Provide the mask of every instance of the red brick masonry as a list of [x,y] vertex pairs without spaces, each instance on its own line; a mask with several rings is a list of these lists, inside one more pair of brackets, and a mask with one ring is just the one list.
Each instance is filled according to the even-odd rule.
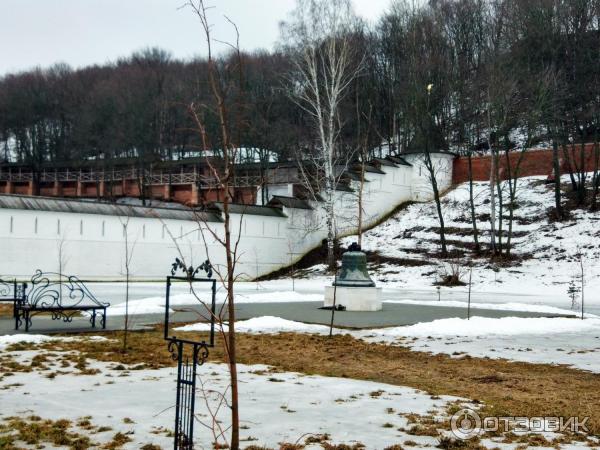
[[[530,149],[524,155],[519,170],[519,177],[542,175],[553,179],[552,158],[552,148],[548,149]],[[574,170],[581,166],[581,144],[564,148],[559,147],[559,155],[562,174],[567,172],[570,163]],[[489,180],[490,173],[491,157],[487,155],[472,158],[473,181],[485,181]],[[461,156],[454,160],[453,173],[453,184],[468,182],[468,157]],[[584,153],[584,166],[587,171],[593,171],[596,165],[596,160],[594,144],[585,144]],[[501,153],[500,160],[500,176],[506,178],[507,161],[505,155]],[[512,152],[509,159],[512,170],[516,167],[520,156],[520,152]]]

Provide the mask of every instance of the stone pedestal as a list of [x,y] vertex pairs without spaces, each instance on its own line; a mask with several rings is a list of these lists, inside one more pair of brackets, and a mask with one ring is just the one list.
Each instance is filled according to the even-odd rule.
[[375,287],[365,287],[325,286],[325,292],[324,307],[333,307],[334,291],[335,288],[336,306],[344,306],[347,311],[378,311],[382,309],[381,288]]

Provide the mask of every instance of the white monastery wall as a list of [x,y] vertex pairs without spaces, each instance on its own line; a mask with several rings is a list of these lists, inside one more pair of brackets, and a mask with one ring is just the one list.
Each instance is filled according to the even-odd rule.
[[[419,202],[431,200],[433,196],[430,179],[430,174],[424,163],[424,158],[422,154],[408,154],[403,158],[412,165],[412,176],[411,183],[413,200]],[[438,186],[439,192],[442,193],[451,187],[452,181],[452,170],[454,157],[450,154],[440,153],[435,153],[430,155]]]
[[[125,252],[127,240],[131,254],[130,275],[134,280],[160,280],[168,274],[175,257],[182,256],[187,264],[198,265],[208,258],[216,269],[224,271],[225,257],[223,248],[205,228],[209,227],[220,236],[224,235],[222,222],[198,223],[192,220],[159,219],[152,217],[124,217],[108,215],[42,211],[0,208],[0,278],[29,279],[36,269],[50,271],[76,275],[83,279],[108,280],[119,280],[125,277]],[[320,244],[327,234],[323,203],[311,202],[312,210],[283,207],[283,216],[269,215],[232,214],[233,237],[241,230],[237,273],[241,279],[251,279],[289,265]],[[426,201],[431,199],[431,190],[425,171],[418,158],[405,157],[412,165],[381,166],[385,174],[367,172],[363,193],[363,228],[374,225],[398,206],[407,201]],[[358,219],[358,182],[353,182],[354,192],[336,191],[336,225],[339,236],[356,233]],[[450,186],[452,162],[450,155],[432,155],[440,167],[438,182],[441,192]],[[287,191],[281,187],[275,191],[279,195]]]

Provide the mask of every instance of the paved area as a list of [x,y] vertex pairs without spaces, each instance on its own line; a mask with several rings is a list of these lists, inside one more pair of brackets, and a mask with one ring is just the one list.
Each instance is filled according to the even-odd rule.
[[[416,323],[456,317],[467,318],[467,308],[420,305],[410,305],[384,302],[382,310],[375,312],[357,312],[335,311],[334,323],[338,326],[352,328],[374,328],[411,325]],[[322,302],[291,302],[289,303],[279,303],[243,304],[237,306],[237,316],[241,319],[267,315],[271,315],[284,318],[308,323],[329,324],[331,319],[331,310],[320,309]],[[471,308],[471,315],[495,318],[511,316],[522,317],[552,317],[550,315],[522,312],[502,311],[486,309],[475,309]]]
[[[409,325],[443,318],[466,317],[467,313],[466,308],[423,305],[410,305],[384,302],[382,310],[377,312],[358,312],[336,311],[334,323],[337,327],[352,328],[374,328]],[[322,302],[286,302],[284,303],[246,303],[237,305],[236,310],[238,321],[261,316],[275,316],[290,320],[319,324],[330,324],[331,311],[320,309]],[[95,332],[100,329],[93,329],[85,318],[75,318],[72,323],[53,321],[47,316],[38,316],[33,318],[33,323],[29,333],[68,332]],[[471,308],[471,315],[494,318],[507,317],[555,317],[556,315],[537,313]],[[202,311],[202,307],[186,306],[176,308],[176,312],[171,315],[174,322],[196,322]],[[130,328],[142,329],[164,321],[163,314],[143,314],[130,317]],[[10,334],[23,333],[24,329],[15,332],[13,318],[0,317],[0,334]],[[124,316],[108,316],[107,330],[124,329]]]

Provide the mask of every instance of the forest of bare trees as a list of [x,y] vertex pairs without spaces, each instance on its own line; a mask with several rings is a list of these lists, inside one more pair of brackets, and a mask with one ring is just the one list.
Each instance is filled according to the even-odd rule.
[[[565,155],[564,146],[599,142],[600,118],[600,0],[432,0],[420,7],[409,1],[393,1],[385,14],[372,26],[355,19],[332,39],[351,43],[352,73],[336,104],[334,156],[355,155],[358,148],[376,149],[383,145],[397,151],[448,149],[467,156],[482,151],[490,152],[497,163],[507,153],[542,142],[555,149],[556,161],[567,158],[573,191],[585,198],[586,183],[598,191],[598,170],[590,181],[575,151]],[[152,47],[112,63],[74,70],[63,64],[0,77],[0,159],[35,167],[68,161],[71,166],[90,159],[107,168],[118,158],[132,158],[140,168],[155,161],[202,155],[203,147],[186,106],[205,103],[211,94],[207,81],[208,61],[201,58],[185,61],[175,59],[166,51]],[[240,54],[242,77],[228,80],[228,67],[238,62],[237,54],[221,54],[214,65],[223,75],[224,90],[241,82],[244,102],[227,105],[241,119],[233,137],[238,146],[276,152],[281,160],[294,160],[298,154],[311,154],[325,145],[314,124],[310,109],[298,107],[298,100],[310,95],[310,86],[297,77],[298,48],[285,40],[285,22],[281,41],[274,50]],[[201,113],[209,135],[218,136],[219,119],[215,110],[205,109]],[[223,144],[215,140],[211,146],[217,153]],[[318,47],[332,44],[324,38]]]

